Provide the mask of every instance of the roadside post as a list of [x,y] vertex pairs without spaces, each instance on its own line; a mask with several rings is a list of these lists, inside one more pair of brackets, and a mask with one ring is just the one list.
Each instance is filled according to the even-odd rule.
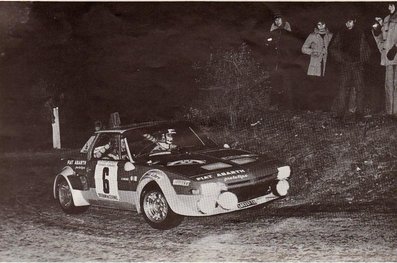
[[53,110],[54,121],[52,124],[53,145],[53,148],[56,149],[61,149],[60,129],[59,115],[59,111],[58,107],[54,107]]

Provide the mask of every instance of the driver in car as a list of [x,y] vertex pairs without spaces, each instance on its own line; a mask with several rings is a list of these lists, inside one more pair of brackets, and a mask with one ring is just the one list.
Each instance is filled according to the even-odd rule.
[[173,142],[174,140],[173,135],[176,134],[175,129],[166,129],[168,130],[161,134],[161,138],[159,139],[154,138],[152,135],[146,134],[143,136],[147,139],[157,144],[156,145],[151,151],[151,153],[153,153],[168,152],[177,147]]
[[119,154],[118,148],[118,144],[117,140],[113,140],[113,142],[111,142],[111,150],[108,152],[107,157],[108,159],[119,160],[124,160],[128,159],[128,158],[125,141],[123,140],[119,141],[121,142],[121,157]]

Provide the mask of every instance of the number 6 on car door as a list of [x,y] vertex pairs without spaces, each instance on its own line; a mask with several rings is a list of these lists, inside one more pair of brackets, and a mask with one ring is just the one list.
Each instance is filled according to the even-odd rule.
[[117,171],[118,167],[117,162],[113,161],[106,161],[98,160],[95,170],[95,185],[97,196],[102,199],[104,199],[116,201],[120,200],[118,192]]

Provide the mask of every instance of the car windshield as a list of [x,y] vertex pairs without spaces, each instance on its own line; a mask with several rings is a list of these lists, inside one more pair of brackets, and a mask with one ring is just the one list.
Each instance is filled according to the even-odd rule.
[[186,150],[186,151],[197,150],[216,147],[216,144],[197,128],[188,123],[172,123],[170,124],[164,124],[136,129],[125,132],[124,135],[127,139],[132,155],[136,157],[147,155],[165,154],[170,153],[173,151]]

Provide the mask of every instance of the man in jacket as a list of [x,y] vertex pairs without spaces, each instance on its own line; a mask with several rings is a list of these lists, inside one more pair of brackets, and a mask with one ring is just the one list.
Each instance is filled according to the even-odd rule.
[[273,22],[270,29],[270,33],[266,41],[265,46],[267,47],[268,55],[268,60],[271,65],[271,82],[272,84],[271,101],[272,106],[279,106],[287,108],[292,108],[293,99],[291,86],[292,82],[291,78],[294,74],[292,65],[294,61],[293,49],[295,49],[294,38],[291,33],[291,25],[279,14],[275,14]]
[[386,67],[385,81],[385,85],[386,113],[392,115],[397,116],[397,57],[388,55],[391,49],[395,49],[395,46],[397,42],[397,18],[396,5],[393,3],[389,3],[388,7],[390,14],[383,20],[378,17],[374,19],[378,22],[373,26],[372,33],[377,44],[379,50],[381,54],[381,65]]
[[324,110],[328,110],[325,99],[322,99],[326,93],[326,86],[324,80],[327,59],[328,53],[328,47],[331,41],[333,34],[327,29],[324,21],[319,20],[313,32],[308,36],[301,49],[302,53],[310,56],[310,61],[309,66],[307,72],[308,77],[307,86],[307,97],[306,106],[316,104],[319,105],[312,108],[319,109],[320,107]]
[[[340,69],[340,78],[338,94],[336,105],[337,117],[348,117],[353,111],[359,118],[364,112],[364,63],[368,61],[370,56],[370,51],[368,43],[366,40],[364,33],[355,26],[356,20],[352,16],[351,18],[346,19],[345,28],[338,33],[335,37],[331,52],[335,59],[339,63]],[[352,101],[353,105],[349,108],[349,102]]]

